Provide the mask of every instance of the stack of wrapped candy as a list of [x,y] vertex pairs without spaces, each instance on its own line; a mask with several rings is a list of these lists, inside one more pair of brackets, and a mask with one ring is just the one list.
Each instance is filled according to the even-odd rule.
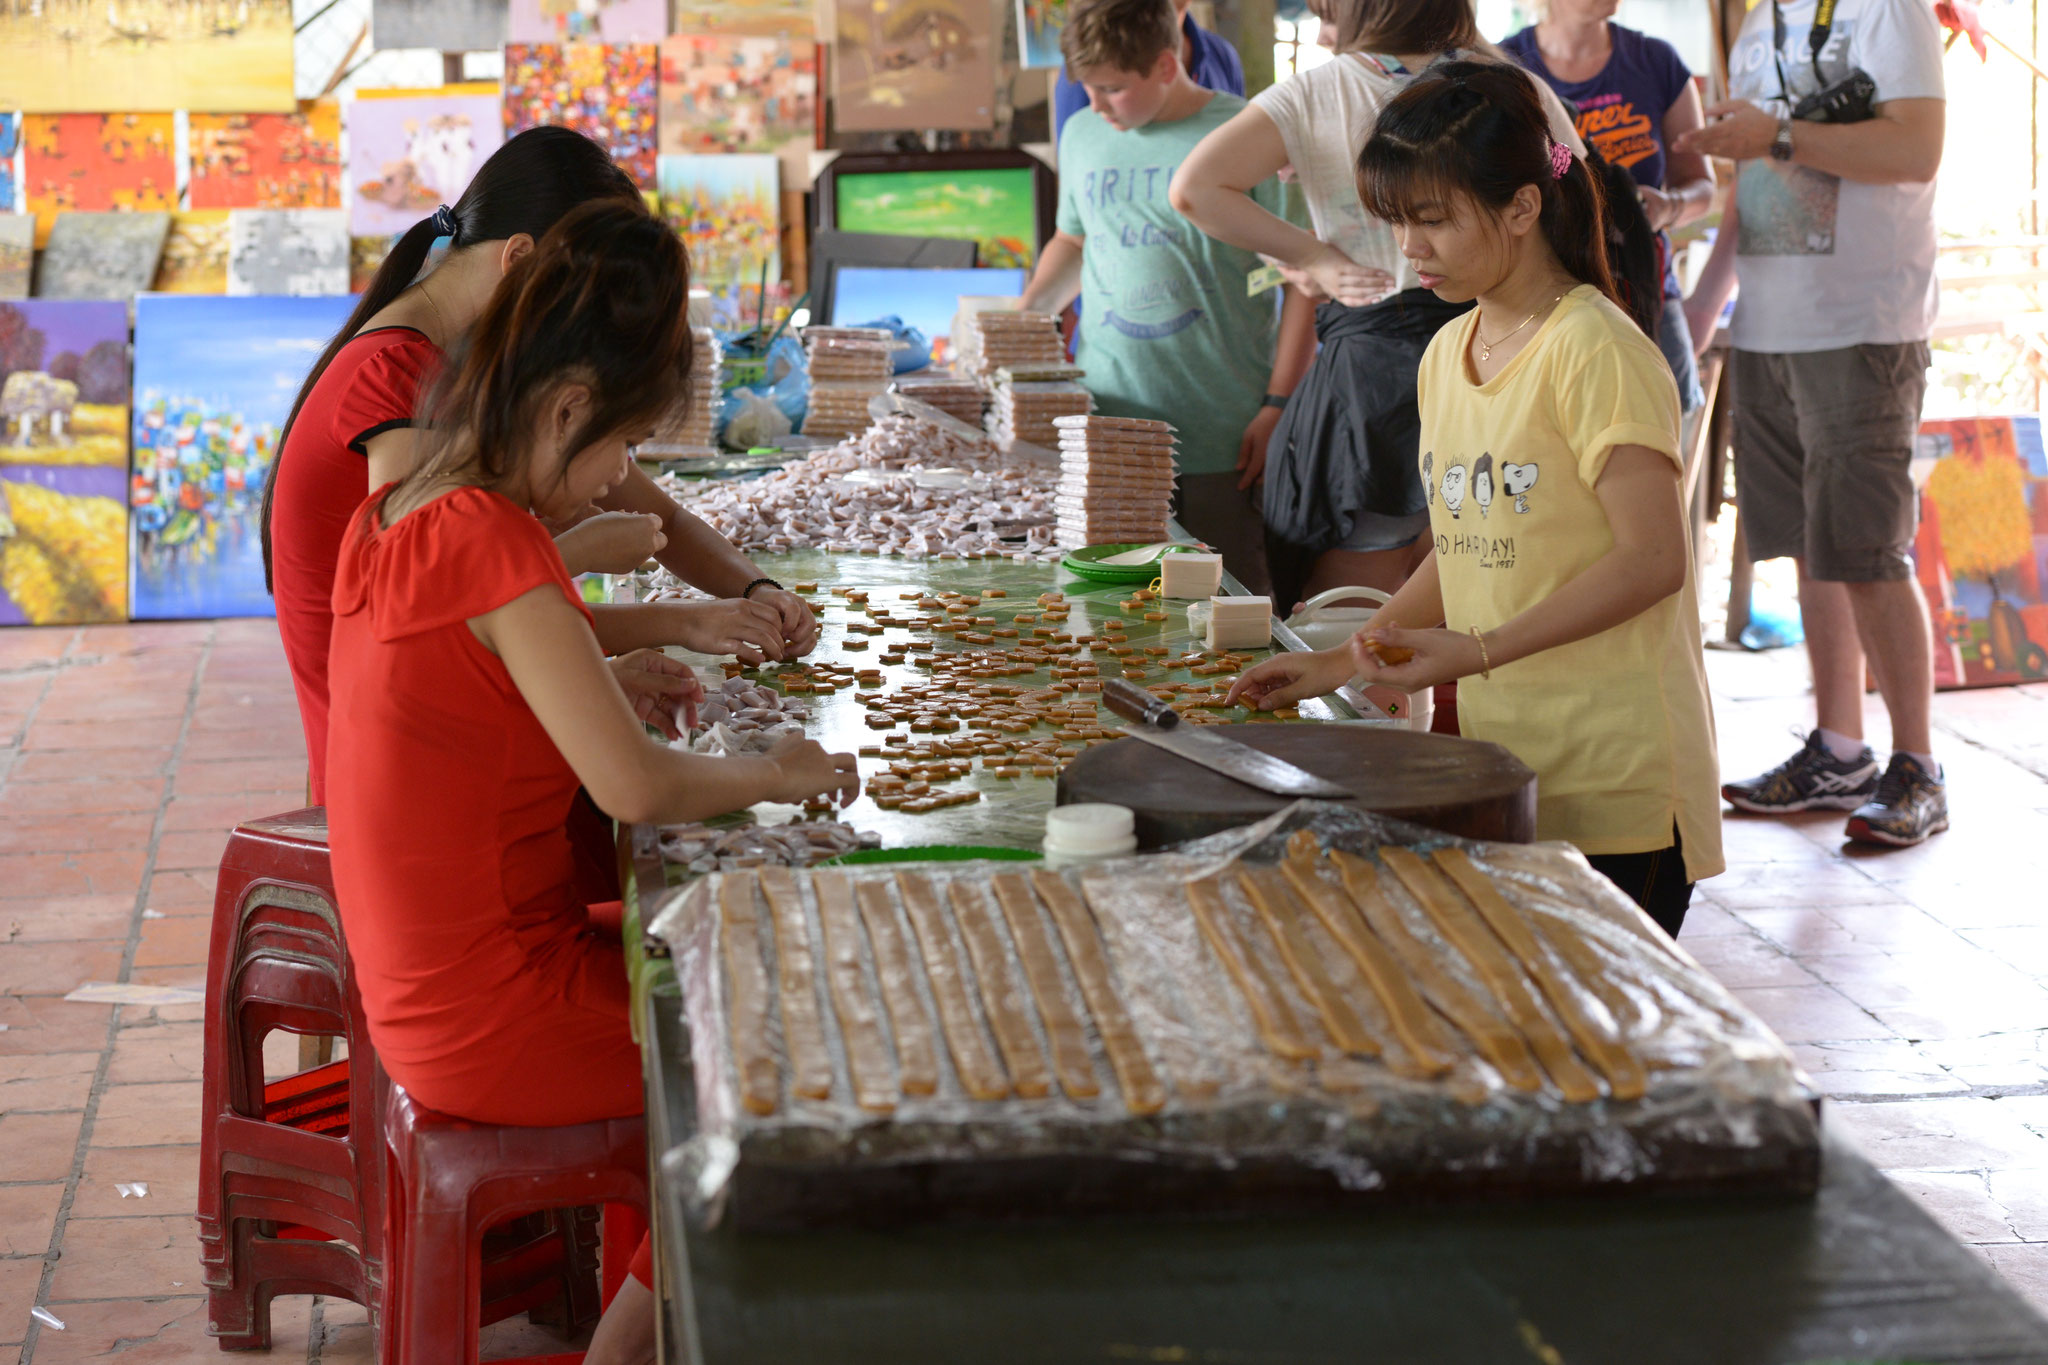
[[990,376],[1000,369],[1065,365],[1066,356],[1057,318],[1049,314],[1006,311],[985,311],[971,314],[955,339],[958,352],[957,367],[966,374]]
[[932,406],[977,429],[981,428],[987,394],[983,386],[974,379],[944,371],[933,370],[904,376],[894,382],[893,388],[903,396]]
[[1165,541],[1174,480],[1174,428],[1166,422],[1132,418],[1077,415],[1054,418],[1061,461],[1055,500],[1057,545],[1070,549],[1099,544]]
[[868,402],[887,389],[893,370],[892,354],[897,345],[889,332],[881,329],[807,327],[804,334],[811,384],[809,407],[803,434],[837,440],[863,432],[873,421]]
[[711,328],[692,327],[692,363],[683,398],[660,420],[651,439],[641,448],[646,454],[663,457],[717,454],[716,427],[722,407],[721,374],[722,353],[719,342]]
[[992,392],[993,402],[987,425],[992,436],[1005,448],[1020,440],[1044,447],[1052,447],[1060,436],[1055,423],[1060,418],[1087,415],[1093,408],[1092,396],[1078,380],[1082,372],[1072,367],[1052,367],[1040,370],[1026,370],[1014,373],[1008,368],[997,371]]

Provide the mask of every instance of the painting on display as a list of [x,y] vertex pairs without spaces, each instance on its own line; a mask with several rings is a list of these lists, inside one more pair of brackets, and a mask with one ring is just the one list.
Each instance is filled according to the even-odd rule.
[[78,624],[124,620],[127,605],[126,563],[129,390],[128,308],[124,302],[32,301],[0,303],[0,625]]
[[0,112],[0,212],[13,212],[18,208],[16,180],[14,170],[15,157],[19,146],[21,126],[21,115],[13,112]]
[[346,212],[337,209],[249,210],[231,210],[227,292],[232,295],[341,295],[349,292],[349,238]]
[[739,285],[758,284],[765,263],[768,279],[780,278],[780,201],[777,157],[769,154],[667,155],[660,157],[660,204],[663,217],[681,234],[690,253],[692,284],[718,292]]
[[176,206],[175,134],[173,114],[78,114],[29,116],[23,126],[23,176],[27,211],[37,215],[37,245],[46,243],[58,212],[77,212],[169,210]]
[[509,0],[509,42],[522,44],[575,42],[620,44],[659,42],[668,32],[668,0]]
[[34,221],[28,214],[0,213],[0,298],[26,298],[30,292],[33,257]]
[[1000,167],[987,169],[945,169],[846,173],[837,177],[834,188],[835,226],[845,232],[976,240],[980,266],[996,268],[1029,268],[1034,264],[1037,237],[1036,182],[1031,168]]
[[352,233],[363,236],[389,235],[406,231],[444,203],[455,203],[475,171],[504,140],[498,97],[493,87],[458,86],[429,90],[360,96],[349,103],[347,117],[349,133],[348,204]]
[[795,142],[808,147],[814,139],[816,108],[815,45],[806,39],[766,36],[677,35],[661,43],[659,126],[662,153],[770,152]]
[[656,188],[659,47],[654,44],[547,43],[529,44],[511,43],[504,49],[503,114],[506,137],[533,127],[550,124],[572,128],[600,143],[643,190]]
[[111,104],[137,110],[213,112],[290,111],[294,106],[292,0],[104,0],[44,0],[0,7],[0,106],[34,113],[99,111]]
[[1930,420],[1920,428],[1914,463],[1921,515],[1915,546],[1916,573],[1934,620],[1936,686],[1957,688],[2048,680],[2048,463],[2038,416]]
[[36,272],[34,295],[39,298],[68,299],[124,300],[149,288],[156,275],[173,216],[166,212],[68,212],[60,214]]
[[1066,17],[1067,0],[1018,0],[1018,29],[1021,66],[1027,68],[1060,68],[1065,64],[1060,44]]
[[989,6],[969,0],[835,0],[836,35],[832,63],[835,126],[841,131],[967,130],[992,128],[994,120],[995,73],[992,50],[992,13]]
[[193,114],[189,120],[190,168],[187,202],[192,209],[285,208],[332,208],[341,206],[340,110],[337,101],[316,101],[291,114]]
[[371,11],[371,33],[376,49],[429,49],[443,52],[495,51],[507,41],[507,0],[373,0]]
[[174,213],[152,288],[155,292],[198,294],[221,294],[227,292],[227,268],[229,244],[229,210],[204,209]]
[[264,588],[258,520],[263,487],[273,464],[278,434],[304,376],[353,308],[353,297],[214,297],[146,295],[136,300],[130,555],[131,615],[138,620],[272,615],[274,608]]
[[679,0],[671,25],[671,33],[755,36],[779,36],[812,43],[816,41],[817,14],[811,0]]

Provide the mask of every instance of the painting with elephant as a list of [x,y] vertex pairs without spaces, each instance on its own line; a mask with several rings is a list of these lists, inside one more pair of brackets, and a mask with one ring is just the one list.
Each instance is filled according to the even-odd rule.
[[25,300],[0,304],[0,625],[80,624],[123,620],[127,615],[126,556],[129,372],[127,306],[121,302]]

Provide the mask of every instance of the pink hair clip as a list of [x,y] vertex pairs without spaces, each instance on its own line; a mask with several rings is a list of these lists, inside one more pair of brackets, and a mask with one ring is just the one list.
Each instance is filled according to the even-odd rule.
[[1573,154],[1567,145],[1553,141],[1550,145],[1550,161],[1553,179],[1561,179],[1567,174],[1573,159]]

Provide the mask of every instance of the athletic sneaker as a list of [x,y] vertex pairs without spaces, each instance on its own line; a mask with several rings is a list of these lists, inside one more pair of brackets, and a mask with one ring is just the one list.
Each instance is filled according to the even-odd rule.
[[1856,809],[1847,822],[1845,833],[1850,840],[1896,847],[1913,846],[1949,827],[1944,780],[1940,774],[1930,774],[1917,760],[1903,753],[1894,754],[1871,799]]
[[1740,810],[1762,814],[1780,814],[1816,809],[1858,810],[1878,789],[1880,769],[1873,751],[1866,745],[1854,759],[1846,761],[1835,759],[1817,729],[1809,735],[1802,749],[1782,764],[1755,778],[1723,784],[1722,796]]

